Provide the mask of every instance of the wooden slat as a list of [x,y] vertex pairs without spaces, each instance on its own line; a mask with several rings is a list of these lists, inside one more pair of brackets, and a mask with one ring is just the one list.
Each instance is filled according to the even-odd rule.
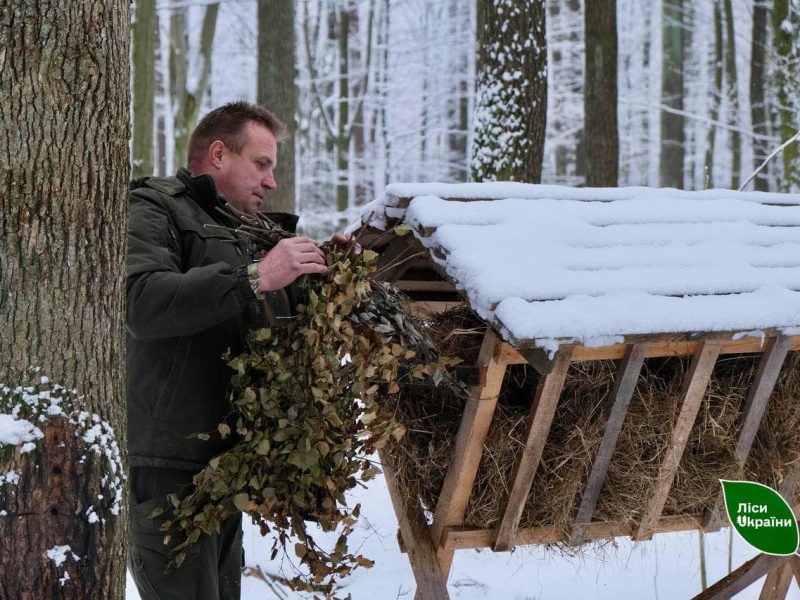
[[[573,346],[573,353],[572,362],[580,362],[596,360],[618,360],[623,359],[626,348],[631,344],[614,344],[614,345],[595,348],[580,346]],[[693,356],[702,342],[676,342],[651,342],[647,344],[647,351],[646,358],[681,356]],[[721,343],[720,355],[734,354],[763,353],[766,348],[766,343],[759,338],[745,338],[738,340],[728,340]],[[521,353],[508,343],[504,342],[501,355],[503,361],[509,364],[524,364],[529,362]],[[800,336],[792,336],[790,350],[800,350]]]
[[381,281],[394,281],[400,277],[408,268],[408,259],[419,251],[411,246],[410,241],[414,239],[413,236],[405,236],[401,237],[395,237],[381,252],[378,258],[377,271],[374,278]]
[[645,512],[635,539],[641,540],[650,538],[653,526],[660,517],[693,426],[720,350],[720,344],[712,342],[702,344],[694,356],[682,389],[683,400],[681,409],[672,431],[670,443],[662,460],[655,483],[653,493]]
[[584,543],[587,526],[590,524],[618,439],[629,404],[634,392],[646,353],[646,344],[637,344],[629,347],[616,375],[611,395],[613,403],[605,430],[591,469],[570,537],[570,543],[577,545]]
[[570,364],[571,349],[558,350],[552,372],[540,378],[535,397],[532,403],[524,446],[516,460],[512,473],[510,489],[493,548],[497,551],[511,549],[515,541],[521,515],[542,456],[542,452],[547,438]]
[[385,458],[385,454],[381,450],[379,454],[384,465],[385,477],[390,496],[399,524],[404,546],[409,558],[417,585],[418,596],[425,599],[448,600],[449,596],[446,585],[448,571],[444,571],[438,557],[430,536],[430,531],[425,520],[421,507],[418,503],[406,501],[398,487],[396,475],[386,468],[388,462]]
[[779,567],[771,571],[767,576],[759,596],[759,600],[784,600],[789,589],[792,579],[792,572],[791,561],[789,559]]
[[[790,339],[784,336],[769,339],[767,348],[762,357],[751,388],[743,410],[741,425],[737,438],[737,443],[734,453],[734,458],[740,467],[744,467],[764,413],[790,346]],[[707,511],[705,524],[707,530],[714,530],[720,527],[724,517],[724,500],[721,491],[711,509]]]
[[453,301],[415,301],[411,303],[411,309],[414,314],[420,316],[428,316],[445,312],[454,308],[465,305],[463,301],[455,300]]
[[484,384],[472,388],[464,411],[456,438],[453,457],[448,467],[434,515],[432,526],[432,539],[437,547],[440,543],[445,526],[461,526],[483,450],[483,445],[489,429],[506,370],[506,365],[498,361],[496,355],[499,339],[491,328],[487,328],[476,366],[485,368]]
[[[490,529],[478,529],[454,527],[446,529],[443,541],[443,547],[451,549],[471,549],[491,547],[494,541],[495,531]],[[555,543],[563,541],[564,535],[561,527],[551,526],[519,528],[513,545],[517,546],[535,544],[541,545]],[[636,527],[630,523],[592,522],[586,529],[586,540],[609,539],[616,537],[630,536],[635,533]],[[702,528],[702,515],[693,516],[685,515],[669,515],[659,520],[654,530],[657,533],[697,530]]]
[[789,561],[792,572],[797,585],[800,586],[800,557],[796,556],[791,557]]
[[693,600],[728,600],[733,596],[745,589],[771,571],[781,566],[789,557],[760,554],[744,564],[701,593],[695,596]]
[[448,292],[455,293],[456,289],[453,284],[447,281],[421,280],[399,280],[395,282],[396,287],[401,290],[407,292]]
[[[625,334],[623,339],[619,343],[623,345],[628,345],[636,343],[663,344],[709,342],[737,342],[748,341],[762,344],[764,339],[783,336],[781,329],[774,327],[768,327],[760,330],[755,335],[742,337],[742,332],[732,331],[704,331],[651,333],[643,334]],[[535,339],[515,339],[513,337],[508,340],[516,348],[535,347]],[[575,345],[573,338],[557,338],[553,341],[562,346]],[[504,326],[501,321],[497,326]],[[604,345],[601,350],[608,348]],[[592,351],[588,347],[586,351]]]

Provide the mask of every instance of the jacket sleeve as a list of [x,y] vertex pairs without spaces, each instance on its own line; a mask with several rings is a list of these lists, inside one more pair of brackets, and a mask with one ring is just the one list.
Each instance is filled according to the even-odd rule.
[[180,243],[169,212],[154,194],[134,192],[130,195],[130,209],[127,274],[127,328],[135,339],[149,339],[193,335],[233,318],[244,316],[255,301],[255,297],[249,285],[246,266],[235,266],[222,262],[186,269],[182,268]]

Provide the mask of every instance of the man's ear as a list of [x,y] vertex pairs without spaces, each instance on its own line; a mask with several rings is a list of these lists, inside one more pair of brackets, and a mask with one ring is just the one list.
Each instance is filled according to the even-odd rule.
[[214,168],[221,168],[223,159],[227,149],[223,141],[219,140],[215,140],[209,145],[207,154],[209,162]]

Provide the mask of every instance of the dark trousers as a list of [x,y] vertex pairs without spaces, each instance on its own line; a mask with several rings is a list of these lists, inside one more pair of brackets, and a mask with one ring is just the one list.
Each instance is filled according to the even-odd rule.
[[[164,533],[158,530],[161,522],[170,518],[171,512],[166,497],[170,493],[186,494],[194,473],[180,470],[146,467],[132,467],[130,471],[130,498],[129,502],[130,542],[128,565],[142,600],[239,600],[242,568],[242,522],[241,514],[223,521],[220,533],[211,535],[202,534],[199,540],[186,550],[186,557],[182,565],[168,574],[164,573],[170,557],[169,550],[183,540],[172,541],[168,547],[163,544]],[[155,519],[147,519],[148,515],[158,506],[165,507],[165,513]]]

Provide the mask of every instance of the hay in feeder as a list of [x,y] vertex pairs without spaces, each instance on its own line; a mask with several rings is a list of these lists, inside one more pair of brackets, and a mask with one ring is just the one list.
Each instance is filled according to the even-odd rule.
[[[800,447],[800,353],[793,351],[785,361],[744,472],[733,459],[739,422],[761,355],[721,356],[717,362],[664,510],[665,515],[700,515],[704,508],[711,506],[720,493],[719,478],[746,478],[778,488],[789,467],[797,463]],[[571,364],[548,439],[519,527],[555,526],[565,540],[571,530],[591,466],[603,435],[611,402],[610,394],[620,361],[605,360]],[[648,503],[682,400],[681,388],[692,357],[646,359],[592,520],[638,524]],[[405,386],[396,406],[397,419],[408,429],[408,435],[390,449],[390,460],[404,494],[420,499],[426,510],[434,511],[451,457],[466,398],[431,386]],[[540,376],[528,365],[509,365],[486,442],[463,525],[487,530],[500,524],[514,461],[523,444],[530,406]],[[432,318],[429,332],[443,355],[458,356],[467,364],[475,364],[486,326],[465,307]]]

